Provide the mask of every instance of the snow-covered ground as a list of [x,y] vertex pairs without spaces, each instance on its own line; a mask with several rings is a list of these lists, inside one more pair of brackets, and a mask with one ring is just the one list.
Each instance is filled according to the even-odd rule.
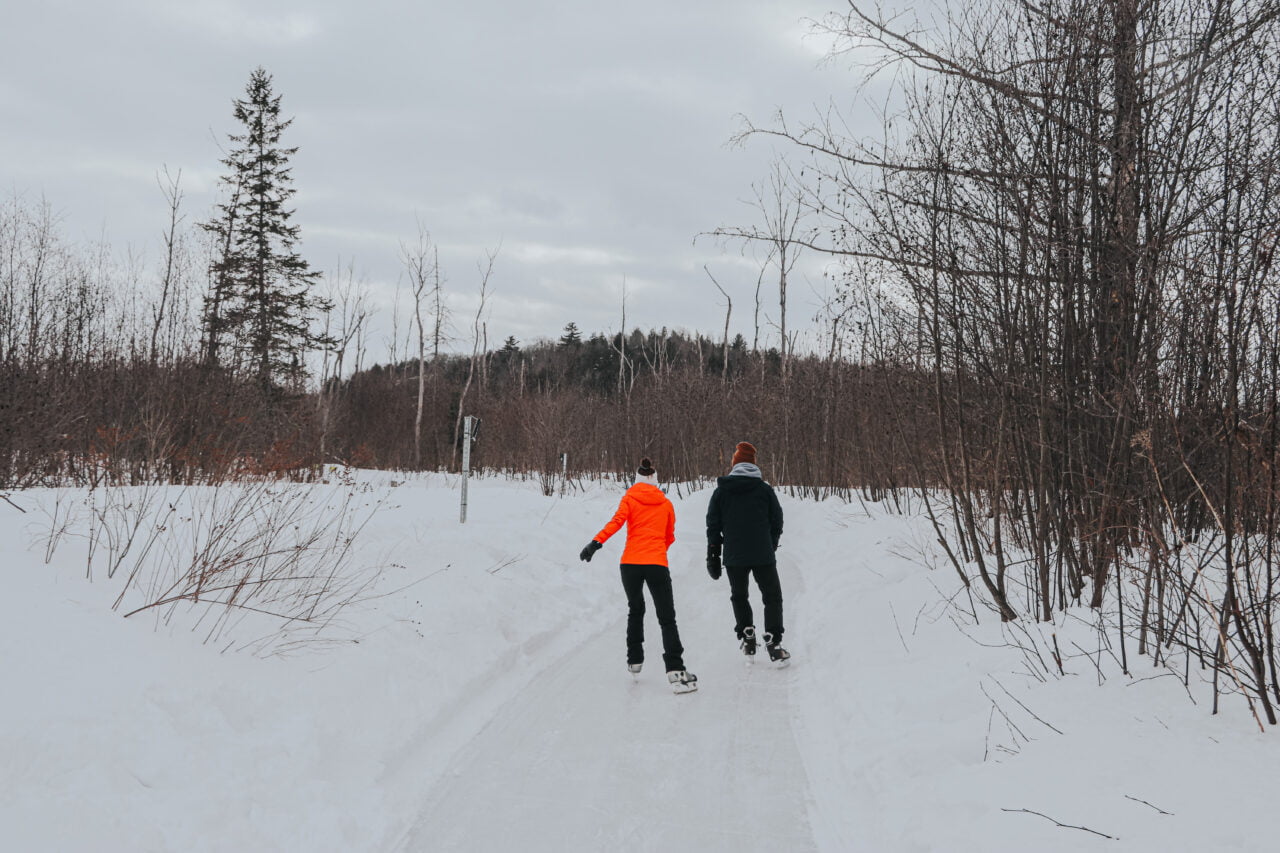
[[[45,564],[49,515],[85,499],[83,493],[24,492],[0,508],[0,849],[7,851],[841,851],[1274,850],[1276,733],[1259,734],[1240,700],[1211,717],[1204,693],[1139,660],[1132,678],[1122,676],[1088,623],[1072,616],[1018,639],[979,606],[977,627],[961,616],[958,577],[934,556],[926,523],[873,506],[789,499],[780,558],[793,667],[748,664],[736,649],[726,581],[711,582],[703,567],[706,490],[672,492],[679,523],[671,557],[679,625],[699,692],[675,697],[661,672],[655,617],[648,615],[649,663],[637,680],[625,672],[619,536],[587,565],[576,554],[610,516],[623,487],[600,485],[549,499],[531,482],[473,478],[468,523],[459,525],[457,479],[433,475],[392,486],[388,474],[362,474],[356,504],[387,500],[357,539],[352,570],[382,565],[377,585],[332,628],[334,643],[240,649],[271,620],[233,625],[208,642],[211,615],[177,611],[169,624],[157,624],[158,609],[124,619],[113,607],[126,574],[86,576],[83,511]],[[1044,652],[1054,632],[1067,658],[1062,678]]]

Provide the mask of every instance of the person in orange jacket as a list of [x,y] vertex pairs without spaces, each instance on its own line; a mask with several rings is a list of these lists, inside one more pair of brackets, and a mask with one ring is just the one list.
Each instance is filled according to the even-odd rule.
[[626,638],[628,668],[633,674],[640,672],[644,658],[643,639],[645,609],[644,586],[648,586],[661,630],[664,650],[663,657],[670,684],[676,693],[696,691],[697,677],[686,670],[676,619],[667,550],[674,541],[675,514],[671,502],[657,486],[656,472],[650,459],[645,457],[638,468],[636,482],[624,495],[614,516],[580,553],[580,559],[588,562],[610,537],[625,525],[627,529],[626,542],[621,559],[621,577],[628,603]]

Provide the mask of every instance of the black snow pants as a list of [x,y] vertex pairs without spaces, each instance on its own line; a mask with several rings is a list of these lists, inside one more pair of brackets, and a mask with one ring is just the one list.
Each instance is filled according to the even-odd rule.
[[622,582],[628,601],[628,615],[626,637],[628,664],[643,663],[644,619],[646,608],[643,588],[647,583],[661,630],[664,651],[663,656],[666,671],[683,670],[685,666],[682,658],[683,650],[677,627],[670,572],[666,565],[620,564]]
[[[748,598],[749,576],[754,575],[764,606],[764,629],[776,643],[784,632],[782,592],[776,564],[755,566],[725,566],[724,570],[729,579],[736,634],[741,640],[744,628],[754,625],[753,612]],[[763,636],[757,632],[757,636],[763,641]]]

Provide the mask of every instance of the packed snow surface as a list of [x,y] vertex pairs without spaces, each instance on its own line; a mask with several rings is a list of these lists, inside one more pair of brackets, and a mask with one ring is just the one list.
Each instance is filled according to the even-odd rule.
[[[113,611],[126,574],[86,573],[88,492],[37,490],[10,496],[25,513],[0,501],[4,591],[0,599],[0,847],[7,851],[890,851],[1273,850],[1277,733],[1261,734],[1237,696],[1215,717],[1194,665],[1189,691],[1175,675],[1131,654],[1132,675],[1124,676],[1084,611],[1045,626],[1002,626],[975,594],[977,625],[956,572],[937,558],[928,522],[882,504],[807,501],[781,494],[787,522],[779,555],[792,667],[747,662],[737,649],[725,580],[712,582],[704,570],[705,486],[671,488],[679,523],[670,556],[679,626],[699,692],[673,696],[662,673],[659,632],[650,607],[644,671],[635,679],[625,670],[625,602],[618,575],[621,533],[587,564],[577,553],[610,516],[625,486],[587,483],[547,498],[535,482],[472,478],[468,522],[458,523],[459,480],[439,474],[396,483],[386,474],[361,473],[357,484],[296,488],[346,490],[363,506],[385,501],[357,538],[350,573],[381,568],[381,575],[317,642],[263,644],[271,619],[233,624],[211,638],[209,613],[180,607],[166,620],[157,607],[123,619],[142,591]],[[70,518],[50,557],[47,539],[55,517]],[[1065,661],[1061,676],[1047,651],[1055,636]]]

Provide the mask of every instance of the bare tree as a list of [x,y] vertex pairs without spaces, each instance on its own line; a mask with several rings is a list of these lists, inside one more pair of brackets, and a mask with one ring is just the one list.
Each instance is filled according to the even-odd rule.
[[[329,291],[325,300],[326,309],[323,314],[323,338],[332,341],[332,346],[323,351],[318,400],[320,412],[320,425],[319,452],[321,459],[325,458],[334,402],[341,392],[348,353],[354,346],[355,354],[354,372],[359,372],[364,332],[371,314],[368,302],[368,289],[365,280],[356,278],[353,260],[347,264],[345,278],[341,267],[329,280]],[[336,309],[336,320],[332,315]]]
[[483,353],[481,348],[483,320],[489,294],[489,283],[494,265],[501,247],[486,253],[485,261],[477,263],[480,279],[477,309],[473,323],[473,346],[466,379],[459,396],[457,415],[455,422],[452,463],[453,468],[457,468],[457,454],[461,435],[461,431],[467,397],[475,374],[477,364]]
[[435,347],[433,358],[438,358],[441,319],[440,310],[438,255],[425,228],[419,222],[417,240],[413,248],[401,244],[401,259],[408,273],[414,304],[414,319],[418,334],[418,368],[417,397],[414,424],[414,469],[422,470],[421,443],[422,423],[426,384],[426,332],[423,320],[423,311],[428,298],[434,300],[436,318],[433,338]]
[[164,195],[169,213],[169,221],[163,236],[165,252],[165,267],[161,282],[161,290],[153,312],[153,323],[151,334],[149,352],[152,363],[158,361],[158,338],[165,319],[175,281],[179,261],[180,245],[179,225],[182,219],[180,212],[182,193],[180,188],[181,174],[180,169],[172,176],[165,166],[163,182],[157,174],[157,180]]
[[[805,245],[802,224],[806,210],[804,190],[797,186],[785,159],[779,157],[774,159],[765,182],[753,186],[754,198],[750,205],[760,214],[761,224],[747,226],[723,226],[710,233],[720,238],[743,241],[744,245],[763,244],[768,248],[761,270],[761,280],[770,265],[777,271],[780,345],[779,349],[784,367],[790,356],[790,341],[787,328],[787,295],[790,275],[796,264]],[[757,312],[759,301],[757,288]]]
[[730,296],[710,272],[705,264],[704,270],[715,286],[725,298],[727,305],[722,344],[722,382],[727,382],[729,359],[729,340],[728,336],[732,309],[732,300]]

